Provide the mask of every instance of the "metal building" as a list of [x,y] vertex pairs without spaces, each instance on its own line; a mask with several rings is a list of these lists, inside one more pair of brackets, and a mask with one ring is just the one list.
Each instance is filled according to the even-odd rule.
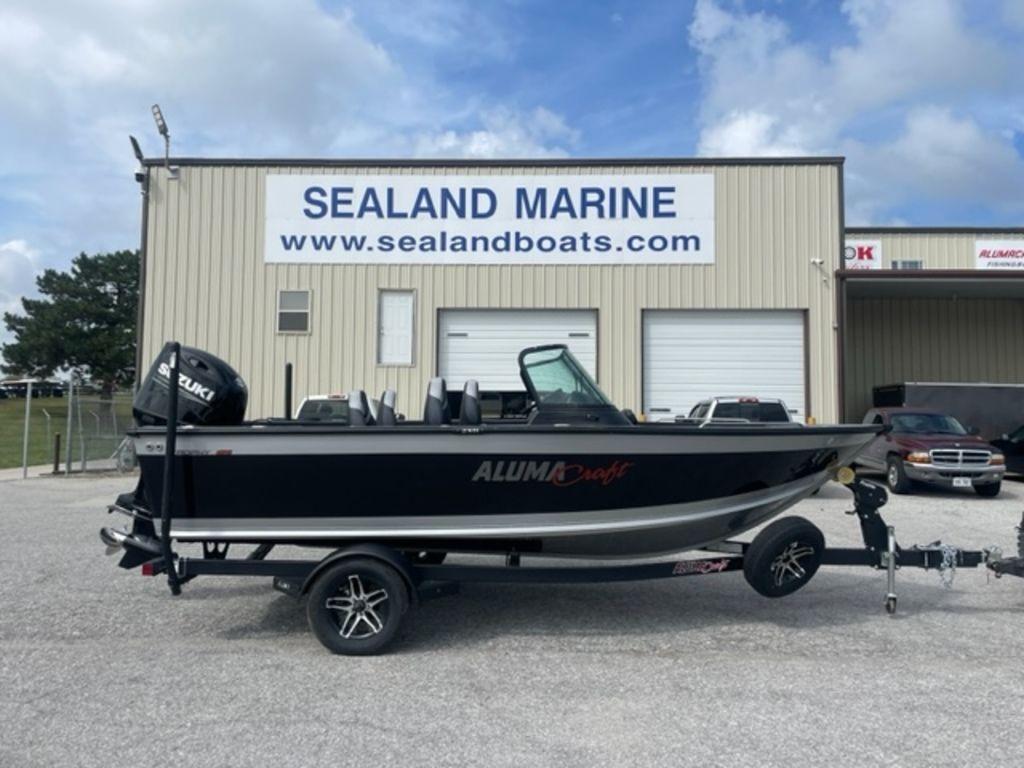
[[[144,369],[168,338],[206,349],[230,362],[250,384],[250,418],[282,414],[284,364],[295,364],[296,396],[361,388],[374,396],[388,386],[399,391],[399,409],[417,419],[429,378],[441,374],[454,389],[471,375],[485,388],[517,388],[515,353],[528,344],[565,341],[592,370],[601,386],[619,404],[661,419],[685,412],[702,396],[727,394],[782,397],[799,416],[834,422],[840,417],[837,371],[835,276],[843,257],[842,158],[726,160],[376,161],[178,159],[144,161],[143,262],[140,362]],[[483,239],[484,251],[447,251],[422,237],[447,229]],[[378,248],[306,247],[363,228]],[[508,253],[501,239],[509,226],[521,228],[537,247]],[[582,234],[606,235],[605,250],[577,251]],[[574,249],[562,250],[563,237],[576,238]]]
[[848,228],[844,270],[838,274],[843,419],[857,422],[871,405],[873,387],[902,382],[961,382],[1024,383],[1024,228]]

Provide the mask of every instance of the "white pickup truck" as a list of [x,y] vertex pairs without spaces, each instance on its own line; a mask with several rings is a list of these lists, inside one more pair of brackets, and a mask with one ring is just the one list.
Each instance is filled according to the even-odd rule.
[[676,423],[694,423],[702,425],[710,423],[766,423],[793,422],[792,413],[780,399],[735,396],[737,397],[718,397],[702,400],[693,407],[687,417],[676,417]]

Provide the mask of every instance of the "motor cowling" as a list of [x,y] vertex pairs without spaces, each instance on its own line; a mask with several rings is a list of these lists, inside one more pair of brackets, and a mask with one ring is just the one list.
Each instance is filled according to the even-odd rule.
[[[202,350],[182,346],[180,350],[178,390],[178,423],[212,426],[230,426],[242,423],[247,403],[248,393],[246,384],[235,370],[221,359]],[[133,401],[133,413],[137,426],[165,425],[172,364],[172,344],[167,342],[152,365]]]

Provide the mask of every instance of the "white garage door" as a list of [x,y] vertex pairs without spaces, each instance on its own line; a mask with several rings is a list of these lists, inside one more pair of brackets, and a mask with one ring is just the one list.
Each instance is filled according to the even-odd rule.
[[688,414],[693,405],[703,399],[715,396],[748,396],[783,399],[788,408],[798,411],[794,418],[803,419],[805,404],[804,317],[801,311],[646,311],[644,315],[643,383],[645,413],[655,419]]
[[596,312],[587,310],[441,310],[439,340],[439,375],[445,377],[449,389],[461,389],[467,378],[476,378],[482,390],[518,391],[524,389],[518,371],[518,354],[524,347],[553,343],[564,343],[596,379]]

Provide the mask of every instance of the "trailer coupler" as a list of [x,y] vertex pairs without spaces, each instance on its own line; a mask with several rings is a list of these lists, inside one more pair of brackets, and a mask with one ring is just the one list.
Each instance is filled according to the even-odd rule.
[[891,615],[897,610],[896,571],[904,566],[938,570],[943,585],[951,588],[957,568],[986,567],[998,577],[1010,575],[1024,578],[1024,517],[1018,529],[1018,557],[1004,558],[1000,549],[993,547],[976,550],[963,550],[939,541],[904,549],[897,544],[894,527],[886,523],[879,510],[888,501],[888,495],[882,486],[857,477],[852,470],[845,468],[838,473],[837,479],[852,491],[855,503],[851,514],[858,516],[865,550],[827,550],[824,561],[829,564],[842,565],[867,564],[887,572],[887,590],[885,600],[886,611]]

